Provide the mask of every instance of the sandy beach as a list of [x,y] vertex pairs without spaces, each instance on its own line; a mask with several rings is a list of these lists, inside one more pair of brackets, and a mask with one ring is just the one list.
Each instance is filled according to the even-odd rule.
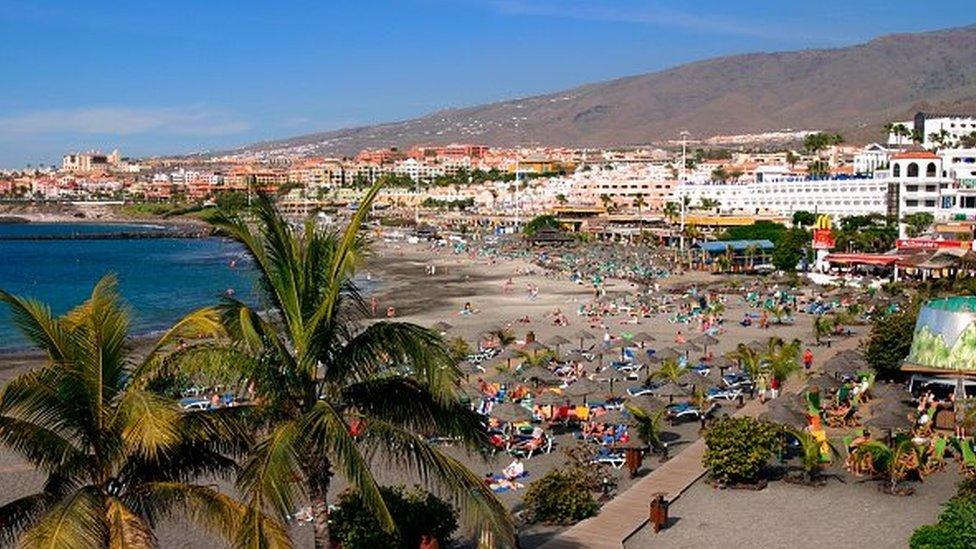
[[[697,323],[673,323],[673,314],[662,312],[640,319],[637,325],[631,315],[619,314],[592,319],[575,312],[593,299],[594,291],[590,285],[574,283],[563,276],[553,276],[528,260],[475,256],[425,244],[391,243],[377,239],[361,273],[376,283],[376,318],[385,317],[388,306],[396,309],[395,319],[430,326],[441,320],[452,325],[445,336],[451,338],[462,337],[474,348],[487,328],[509,328],[521,342],[531,330],[539,341],[585,329],[600,337],[606,331],[616,336],[624,332],[646,332],[656,338],[655,348],[671,347],[680,331],[690,339],[700,333]],[[729,289],[724,296],[726,322],[718,345],[710,350],[717,356],[734,349],[736,345],[776,335],[785,339],[799,338],[807,344],[812,340],[811,316],[802,314],[795,315],[795,322],[761,330],[755,325],[744,327],[736,321],[757,308],[746,302],[741,291]],[[696,487],[675,508],[675,515],[684,517],[669,535],[673,546],[688,546],[688,539],[704,528],[723,529],[724,508],[752,495],[728,492],[709,498],[707,487]],[[3,503],[40,487],[42,476],[30,470],[16,457],[6,452],[0,453],[0,484],[4,489]],[[222,546],[219,542],[181,523],[161,525],[159,532],[162,547],[210,548]],[[558,435],[552,453],[537,455],[526,461],[527,485],[565,461],[562,449],[575,443],[571,435]],[[462,458],[476,474],[498,473],[512,458],[502,453],[486,459],[445,446],[445,452]],[[729,280],[695,272],[660,280],[661,296],[686,285],[729,284]],[[664,436],[675,453],[699,436],[697,420],[666,427]],[[542,525],[520,526],[522,546],[535,548],[561,529]],[[0,380],[6,380],[37,362],[36,356],[0,357]],[[630,295],[638,288],[627,280],[605,280],[604,289],[608,299]],[[500,500],[518,516],[525,489],[499,494]],[[384,484],[413,484],[420,480],[381,469],[377,479]],[[294,526],[297,546],[304,546],[312,534],[309,526]],[[619,492],[627,489],[633,482],[621,471],[612,471]],[[347,487],[341,477],[335,477],[331,490],[333,497]],[[812,347],[818,364],[829,351],[826,347]],[[656,456],[645,460],[642,475],[656,467]],[[557,325],[553,319],[556,312],[564,315],[569,324]],[[733,412],[734,403],[723,403],[719,415]],[[623,381],[618,390],[637,385],[639,381]],[[755,506],[744,504],[762,514],[768,506]],[[233,492],[230,482],[218,482],[223,489]],[[490,381],[495,373],[490,369],[481,376]],[[474,314],[459,314],[468,303]],[[778,488],[762,497],[772,497],[784,490]],[[936,511],[926,505],[925,520]],[[843,505],[862,505],[845,499]],[[694,519],[695,514],[709,519]]]

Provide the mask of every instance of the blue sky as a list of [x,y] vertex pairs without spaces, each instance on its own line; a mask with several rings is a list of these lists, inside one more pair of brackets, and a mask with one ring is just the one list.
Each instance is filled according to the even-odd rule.
[[66,150],[118,147],[132,155],[164,154],[233,146],[265,139],[416,116],[433,110],[547,92],[578,84],[661,69],[684,62],[723,54],[837,46],[861,42],[881,34],[939,29],[976,22],[971,0],[930,0],[924,3],[895,0],[797,2],[706,0],[438,0],[196,1],[0,0],[0,167],[56,162]]

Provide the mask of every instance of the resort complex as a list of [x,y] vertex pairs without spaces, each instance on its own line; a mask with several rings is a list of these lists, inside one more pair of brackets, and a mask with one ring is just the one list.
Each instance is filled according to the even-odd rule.
[[973,18],[968,2],[936,0],[919,7],[822,2],[780,7],[706,1],[275,2],[75,3],[40,1],[3,6],[0,103],[0,546],[33,549],[585,549],[856,548],[968,549],[976,540],[976,26],[924,31]]

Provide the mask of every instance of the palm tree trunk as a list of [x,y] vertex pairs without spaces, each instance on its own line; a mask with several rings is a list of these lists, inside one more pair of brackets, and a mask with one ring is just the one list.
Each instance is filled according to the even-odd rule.
[[331,547],[329,527],[328,492],[332,474],[328,460],[321,456],[311,456],[306,470],[311,510],[313,518],[314,545],[315,549],[327,549]]

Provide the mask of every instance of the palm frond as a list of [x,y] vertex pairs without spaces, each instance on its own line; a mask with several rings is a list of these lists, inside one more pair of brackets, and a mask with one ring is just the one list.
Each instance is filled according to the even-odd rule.
[[366,424],[364,443],[376,450],[376,458],[408,469],[419,475],[422,481],[437,492],[451,499],[462,515],[468,526],[476,530],[486,529],[492,531],[499,546],[515,546],[515,530],[509,513],[482,480],[455,458],[443,454],[422,437],[384,421],[365,418]]
[[237,488],[259,511],[269,507],[280,518],[284,518],[293,511],[297,496],[304,492],[302,466],[305,456],[300,445],[305,434],[296,421],[287,421],[278,424],[270,433],[258,441],[243,463],[237,482]]
[[456,400],[456,387],[461,374],[451,359],[449,351],[440,336],[433,331],[414,324],[399,322],[378,322],[371,325],[357,335],[342,348],[325,372],[325,382],[330,383],[353,380],[363,381],[391,367],[409,367],[412,376],[423,382],[437,399],[446,402]]
[[38,493],[16,499],[0,507],[0,545],[11,548],[22,532],[31,527],[53,503],[51,495],[46,493]]
[[157,542],[156,537],[149,524],[141,517],[135,514],[116,498],[106,498],[105,517],[108,538],[107,549],[151,548],[156,546]]
[[373,476],[368,460],[361,453],[346,421],[334,407],[325,401],[318,401],[302,420],[300,427],[306,438],[320,448],[324,448],[332,464],[359,493],[367,507],[371,509],[377,519],[386,530],[393,532],[395,525],[379,490],[378,484]]
[[[246,520],[250,510],[240,503],[210,487],[172,482],[153,482],[141,486],[139,492],[130,496],[134,500],[139,501],[139,505],[146,506],[152,516],[158,518],[184,518],[219,536],[238,547],[243,547],[238,542],[244,534]],[[261,547],[270,548],[290,548],[291,544],[286,530],[281,524],[257,512],[254,516],[260,521],[265,543]]]
[[403,428],[420,433],[454,437],[472,449],[485,449],[488,445],[488,436],[482,416],[456,400],[446,403],[439,400],[421,383],[411,378],[390,376],[366,381],[350,385],[342,390],[342,401],[364,416],[381,419]]
[[68,337],[65,330],[59,321],[53,316],[50,307],[39,301],[28,298],[16,296],[0,289],[0,301],[7,304],[11,313],[11,321],[32,344],[43,351],[54,362],[61,362],[70,354]]
[[122,442],[127,453],[153,459],[159,454],[180,441],[179,421],[182,413],[173,401],[147,391],[135,389],[128,389],[118,403],[113,421],[117,422],[113,429],[120,433]]
[[106,528],[104,512],[104,503],[99,496],[89,489],[81,489],[54,505],[32,526],[21,536],[20,545],[26,549],[88,549],[106,546]]

